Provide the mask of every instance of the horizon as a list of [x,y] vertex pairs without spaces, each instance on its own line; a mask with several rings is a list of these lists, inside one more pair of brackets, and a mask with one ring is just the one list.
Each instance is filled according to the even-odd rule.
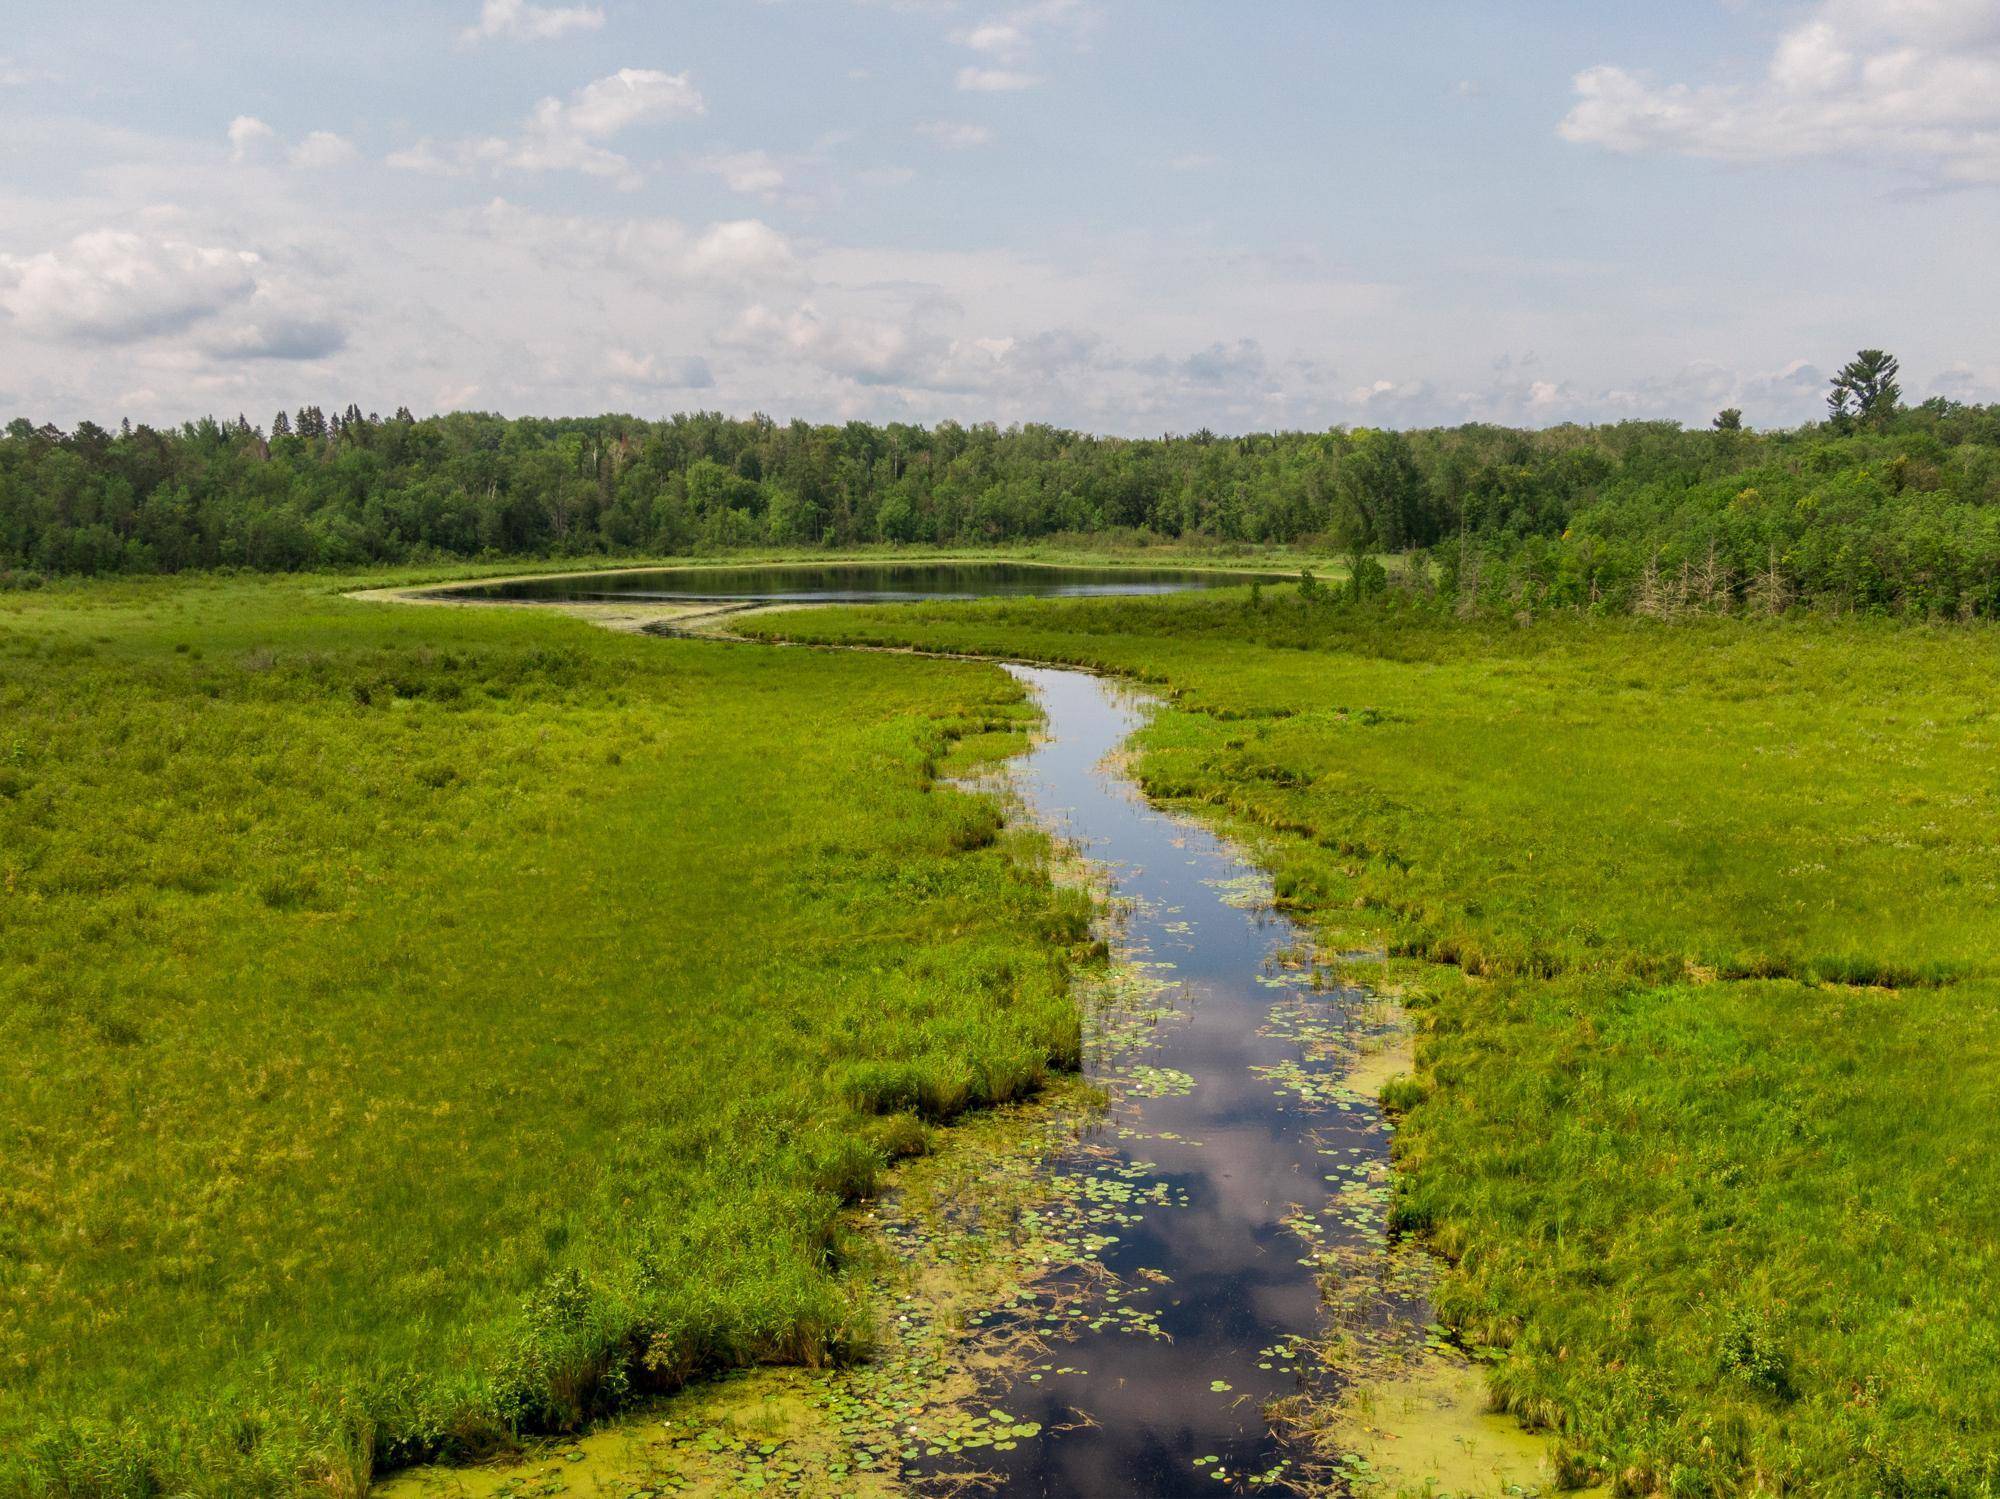
[[[806,416],[784,416],[758,410],[745,413],[716,408],[690,407],[649,415],[628,409],[562,413],[536,412],[507,413],[475,406],[410,414],[415,422],[466,417],[506,422],[589,423],[623,419],[657,426],[687,419],[711,418],[730,424],[746,424],[762,419],[781,429],[800,421],[813,428],[838,429],[853,420],[882,429],[900,425],[931,433],[951,425],[966,431],[993,429],[1002,434],[1034,428],[1063,432],[1089,441],[1178,442],[1203,438],[1218,442],[1356,432],[1368,430],[1415,434],[1485,427],[1536,435],[1572,429],[1585,431],[1629,425],[1672,424],[1687,432],[1708,429],[1712,423],[1633,413],[1603,420],[1573,419],[1532,425],[1471,419],[1458,422],[1405,425],[1336,422],[1323,427],[1277,427],[1222,430],[1203,428],[1123,433],[1098,430],[1031,418],[1011,420],[946,416],[934,421],[859,418],[817,419]],[[70,438],[87,422],[115,439],[123,425],[165,433],[209,422],[226,429],[243,419],[254,434],[268,441],[276,412],[261,419],[248,409],[228,417],[214,411],[153,422],[122,417],[109,421],[85,415],[69,425],[36,419],[32,413],[16,413],[0,426],[0,435],[22,421],[38,432],[50,426]],[[1830,426],[1822,415],[1786,425],[1759,426],[1746,416],[1737,431],[1758,436],[1780,436]],[[355,401],[330,405],[308,400],[304,405],[318,410],[335,425]],[[365,409],[362,414],[371,424],[395,420],[395,410]],[[296,417],[301,407],[281,410],[288,419]]]
[[[1888,347],[1903,357],[1908,400],[2000,401],[2000,293],[1982,263],[2000,223],[2000,10],[1983,0],[1702,0],[1636,16],[1569,3],[1387,15],[1275,0],[1246,28],[1239,13],[1188,9],[1163,24],[1128,0],[797,0],[748,7],[704,0],[669,19],[631,4],[458,0],[413,11],[366,5],[337,30],[233,1],[206,12],[201,30],[130,0],[81,12],[30,0],[0,52],[0,137],[10,180],[0,241],[0,411],[67,428],[82,420],[178,425],[198,413],[289,411],[335,390],[380,392],[361,406],[525,417],[709,410],[783,412],[782,420],[1042,425],[1112,437],[1499,424],[1533,429],[1659,419],[1697,427],[1728,406],[1765,432],[1816,420],[1832,373],[1855,347]],[[127,41],[114,57],[96,43],[108,26]]]

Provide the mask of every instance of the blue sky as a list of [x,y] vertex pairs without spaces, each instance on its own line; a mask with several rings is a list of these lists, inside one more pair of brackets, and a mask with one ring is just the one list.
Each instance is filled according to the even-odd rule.
[[1361,5],[1090,0],[681,0],[668,4],[464,0],[390,7],[15,3],[0,48],[0,416],[164,420],[303,404],[557,414],[706,408],[816,419],[1044,420],[1109,432],[1666,417],[1699,423],[1725,404],[1768,426],[1815,416],[1828,373],[1858,345],[1899,352],[1909,395],[2000,400],[2000,0]]

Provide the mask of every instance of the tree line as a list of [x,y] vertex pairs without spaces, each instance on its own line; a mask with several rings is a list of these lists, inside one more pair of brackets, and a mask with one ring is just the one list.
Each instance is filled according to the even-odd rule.
[[1819,605],[1927,615],[2000,615],[2000,406],[1901,402],[1893,357],[1871,349],[1836,376],[1826,421],[1782,431],[1752,432],[1732,410],[1701,431],[1661,420],[1523,430],[1480,424],[1402,432],[1378,429],[1114,439],[1049,426],[814,424],[701,412],[663,418],[510,419],[475,412],[420,418],[305,407],[260,425],[207,418],[172,429],[82,422],[69,432],[16,419],[0,438],[0,579],[226,568],[301,570],[452,559],[713,554],[762,546],[983,545],[1052,537],[1180,538],[1242,544],[1285,543],[1408,559],[1387,575],[1471,607],[1636,609],[1642,612]]

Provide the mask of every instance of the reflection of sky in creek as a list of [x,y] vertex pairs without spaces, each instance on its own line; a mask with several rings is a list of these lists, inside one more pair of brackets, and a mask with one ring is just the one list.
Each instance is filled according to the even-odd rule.
[[[1006,1492],[1057,1495],[1225,1494],[1297,1457],[1272,1435],[1260,1410],[1267,1401],[1297,1392],[1304,1365],[1270,1352],[1289,1337],[1319,1331],[1320,1301],[1308,1244],[1281,1221],[1299,1208],[1322,1214],[1330,1202],[1327,1175],[1342,1164],[1383,1157],[1388,1141],[1372,1106],[1310,1105],[1253,1067],[1327,1072],[1337,1065],[1303,1060],[1299,1042],[1269,1029],[1274,1005],[1304,1003],[1337,1020],[1354,996],[1273,984],[1273,954],[1302,940],[1287,918],[1229,902],[1249,869],[1219,838],[1153,808],[1101,763],[1144,716],[1120,689],[1080,673],[1010,667],[1037,693],[1047,715],[1047,737],[1016,769],[1016,785],[1038,818],[1111,870],[1117,894],[1135,905],[1123,935],[1134,955],[1173,982],[1158,1002],[1175,1011],[1132,1052],[1110,1047],[1090,1060],[1091,1074],[1114,1085],[1135,1066],[1175,1070],[1193,1079],[1192,1089],[1120,1094],[1098,1137],[1118,1158],[1084,1173],[1153,1163],[1139,1184],[1162,1179],[1174,1188],[1167,1203],[1149,1204],[1104,1255],[1127,1303],[1156,1313],[1171,1342],[1113,1324],[1051,1340],[1053,1361],[1085,1371],[1016,1382],[1003,1398],[1018,1419],[1042,1422],[1042,1434],[1011,1452],[981,1452],[977,1466],[1004,1473]],[[1330,1240],[1348,1235],[1331,1214],[1323,1223]],[[1158,1285],[1138,1273],[1143,1267],[1171,1278]]]

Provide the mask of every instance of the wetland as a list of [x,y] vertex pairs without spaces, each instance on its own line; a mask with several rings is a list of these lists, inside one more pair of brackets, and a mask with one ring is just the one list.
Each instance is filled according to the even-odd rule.
[[1299,582],[1120,597],[941,599],[730,615],[738,640],[621,636],[550,608],[406,609],[384,596],[461,580],[430,571],[332,580],[204,577],[63,583],[0,597],[0,850],[7,1126],[0,1302],[0,1489],[37,1494],[359,1493],[382,1479],[483,1490],[952,1487],[1422,1491],[1609,1483],[1620,1492],[1985,1493],[2000,1476],[1990,1261],[1996,1111],[1993,637],[1988,629],[1822,620],[1469,620]]

